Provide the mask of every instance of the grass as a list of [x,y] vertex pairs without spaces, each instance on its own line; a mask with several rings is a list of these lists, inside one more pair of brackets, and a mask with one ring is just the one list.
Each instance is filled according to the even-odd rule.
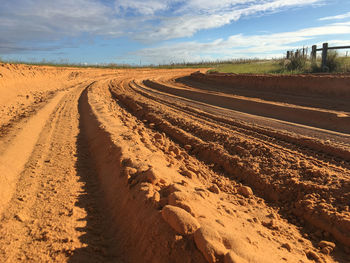
[[240,74],[244,73],[261,74],[266,74],[281,73],[282,69],[280,65],[278,60],[268,60],[264,61],[258,61],[242,63],[225,63],[217,65],[212,69],[208,71],[216,71],[222,73],[235,73]]
[[[13,61],[3,61],[0,57],[0,62],[15,64],[25,64],[30,65],[64,67],[89,68],[123,69],[128,68],[144,68],[167,69],[192,68],[210,68],[209,72],[211,72],[245,74],[291,74],[310,73],[321,72],[321,61],[319,57],[315,63],[311,63],[310,59],[305,59],[305,63],[303,63],[301,67],[294,68],[289,66],[291,61],[284,59],[272,59],[268,60],[254,59],[239,59],[220,61],[204,61],[196,63],[175,63],[159,65],[152,65],[138,66],[126,64],[117,64],[113,63],[96,65],[73,63],[61,63],[42,61],[44,62],[35,62]],[[338,73],[350,72],[350,57],[339,57],[336,53],[334,56],[330,56],[332,65],[336,65],[335,69],[331,72]]]
[[[281,59],[264,60],[254,61],[246,61],[242,63],[238,63],[234,61],[229,63],[224,63],[213,65],[209,72],[227,73],[246,74],[294,74],[317,73],[322,72],[321,65],[321,58],[317,58],[316,62],[311,62],[311,60],[307,58],[292,58],[291,60]],[[337,53],[330,53],[328,57],[327,67],[330,73],[346,73],[350,72],[350,57],[339,57]]]

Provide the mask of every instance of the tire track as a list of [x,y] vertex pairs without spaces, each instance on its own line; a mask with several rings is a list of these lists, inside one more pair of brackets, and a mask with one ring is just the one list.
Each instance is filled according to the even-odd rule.
[[57,107],[48,119],[41,116],[46,121],[46,125],[41,132],[31,157],[20,177],[14,194],[0,222],[0,262],[109,262],[112,258],[116,260],[109,248],[115,244],[112,237],[108,235],[108,224],[103,214],[102,195],[98,190],[99,188],[96,173],[92,167],[84,136],[79,130],[78,99],[85,85],[80,85],[61,97]]
[[[324,173],[324,164],[320,163],[320,168],[315,167],[309,160],[301,160],[287,152],[281,153],[278,149],[265,151],[255,151],[259,149],[268,149],[269,147],[261,143],[257,148],[256,141],[252,144],[244,133],[241,142],[231,144],[232,152],[226,152],[221,146],[225,143],[207,143],[208,138],[214,138],[215,134],[209,132],[208,125],[193,122],[183,121],[179,114],[173,114],[165,107],[155,106],[155,102],[143,99],[132,92],[121,95],[117,90],[112,88],[112,92],[130,111],[141,119],[145,119],[155,124],[156,128],[164,132],[169,136],[184,145],[191,145],[195,154],[205,161],[215,164],[217,169],[222,169],[230,175],[249,184],[264,197],[282,206],[286,213],[292,211],[297,216],[306,220],[317,228],[325,231],[325,235],[330,232],[337,239],[344,243],[349,245],[349,237],[343,234],[348,232],[346,221],[346,208],[337,215],[337,219],[326,215],[332,208],[326,208],[323,199],[327,200],[327,205],[331,204],[340,209],[344,209],[348,199],[343,197],[349,187],[349,172],[342,169],[343,174],[333,170],[338,175],[334,177],[328,172]],[[334,188],[329,182],[325,184],[324,178],[331,178],[337,180],[341,184]],[[262,159],[251,160],[244,155],[250,153]],[[291,174],[285,173],[281,169],[291,172],[295,169],[300,172]],[[260,163],[260,169],[253,168],[252,163]],[[217,137],[231,137],[227,134],[219,136],[220,132],[216,132]],[[263,168],[267,166],[276,168],[270,171]],[[296,181],[288,180],[289,176],[295,177]],[[124,82],[124,90],[128,89],[128,84]],[[264,156],[270,156],[271,160],[267,161]],[[292,165],[296,160],[299,166]],[[315,192],[322,197],[314,196]],[[329,229],[329,225],[337,226]],[[231,140],[236,141],[232,136]]]
[[[193,107],[181,105],[172,98],[162,94],[156,93],[153,95],[150,94],[151,91],[138,84],[131,82],[130,85],[131,88],[145,97],[156,101],[174,109],[180,112],[188,114],[188,116],[195,117],[207,121],[207,125],[213,126],[215,122],[219,125],[246,135],[247,136],[266,143],[270,143],[271,146],[288,151],[293,151],[293,153],[298,154],[302,153],[304,158],[310,158],[306,156],[313,156],[313,160],[318,162],[322,165],[328,165],[331,163],[339,167],[343,167],[349,169],[350,165],[347,161],[350,160],[350,151],[346,149],[345,145],[328,145],[314,138],[300,136],[296,137],[288,133],[276,130],[272,130],[266,127],[260,127],[257,125],[252,126],[235,120],[228,117],[221,117],[199,109],[199,107],[203,109],[203,105],[190,105]],[[334,159],[334,155],[338,158],[338,160]],[[343,161],[344,158],[346,162]]]

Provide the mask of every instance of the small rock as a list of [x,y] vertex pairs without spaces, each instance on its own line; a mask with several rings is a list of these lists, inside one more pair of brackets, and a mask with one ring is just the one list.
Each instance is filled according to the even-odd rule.
[[321,252],[324,254],[325,254],[329,255],[334,249],[336,245],[333,242],[325,241],[324,240],[319,242],[318,247],[321,248]]
[[317,253],[316,253],[313,251],[308,251],[307,250],[306,255],[310,260],[315,260],[316,262],[320,262],[320,258]]
[[320,241],[318,245],[320,248],[326,247],[330,247],[334,249],[336,245],[335,244],[335,243],[327,241],[323,241],[325,240],[321,241]]
[[180,234],[187,235],[194,233],[200,226],[200,225],[196,219],[190,214],[183,209],[174,206],[168,205],[166,205],[162,210],[162,216],[165,221],[177,232]]
[[284,243],[283,245],[282,243],[282,247],[286,249],[290,252],[291,252],[291,245],[288,243]]
[[219,187],[215,184],[214,184],[208,188],[208,190],[214,193],[219,194],[220,192],[220,191]]
[[238,202],[240,205],[245,206],[247,205],[247,202],[245,200],[239,199]]
[[248,197],[254,194],[253,193],[253,192],[251,188],[247,186],[242,186],[238,188],[238,193],[246,197]]

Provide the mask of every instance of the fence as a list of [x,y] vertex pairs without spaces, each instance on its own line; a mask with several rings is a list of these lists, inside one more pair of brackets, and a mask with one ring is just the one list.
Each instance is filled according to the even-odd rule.
[[289,59],[293,57],[307,57],[308,52],[308,48],[301,48],[303,49],[298,49],[294,51],[287,51],[287,57],[285,58]]
[[[317,52],[318,51],[322,51],[322,62],[321,67],[323,71],[327,71],[327,60],[328,50],[345,49],[350,49],[350,46],[346,46],[330,47],[329,48],[328,43],[323,43],[322,48],[317,48],[317,45],[313,45],[312,47],[311,54],[311,60],[314,61],[316,60]],[[307,49],[303,48],[298,50],[293,53],[293,51],[287,51],[287,59],[288,59],[294,56],[297,57],[301,56],[303,57],[307,57]]]

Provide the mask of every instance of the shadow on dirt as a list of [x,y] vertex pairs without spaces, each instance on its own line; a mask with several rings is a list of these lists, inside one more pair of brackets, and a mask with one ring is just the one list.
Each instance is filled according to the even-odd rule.
[[[112,236],[110,229],[111,223],[108,219],[108,213],[103,203],[103,192],[100,190],[97,173],[94,167],[92,158],[91,158],[88,146],[88,142],[84,133],[85,128],[80,117],[79,128],[80,132],[77,138],[76,146],[77,148],[77,158],[76,167],[77,173],[80,178],[80,182],[84,183],[83,191],[81,192],[75,205],[83,209],[87,212],[87,216],[81,220],[86,222],[86,226],[76,229],[82,233],[78,240],[86,245],[84,248],[79,248],[73,251],[68,251],[67,253],[69,258],[68,262],[74,263],[87,262],[123,262],[117,254],[116,247],[117,247],[115,239]],[[81,101],[86,94],[83,93],[79,101],[79,113],[81,117]]]

